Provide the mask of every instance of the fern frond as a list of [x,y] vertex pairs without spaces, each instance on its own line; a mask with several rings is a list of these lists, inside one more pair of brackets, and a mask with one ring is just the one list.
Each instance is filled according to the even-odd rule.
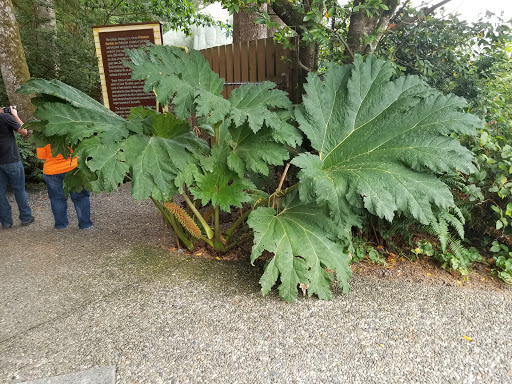
[[460,239],[464,239],[465,231],[464,232],[465,219],[460,209],[456,207],[452,207],[454,214],[453,214],[446,210],[442,210],[437,213],[431,223],[429,232],[437,236],[440,243],[442,252],[445,252],[448,246],[452,244],[454,239],[450,233],[450,227],[452,227],[456,232]]
[[201,236],[201,231],[197,225],[184,210],[173,202],[167,202],[163,204],[173,215],[190,234],[195,238],[199,239]]
[[441,214],[440,219],[444,220],[447,224],[451,225],[452,228],[456,230],[457,233],[461,239],[464,239],[465,232],[464,229],[465,220],[461,212],[458,208],[455,207],[454,210],[457,216],[452,215],[452,214],[447,211],[443,211]]
[[447,244],[449,235],[449,230],[448,225],[441,215],[437,215],[432,221],[430,225],[430,232],[436,236],[439,240],[442,252],[445,252],[447,248]]
[[460,239],[455,238],[454,236],[450,234],[447,239],[449,247],[449,248],[454,255],[461,259],[465,259],[466,249],[462,244],[460,240]]

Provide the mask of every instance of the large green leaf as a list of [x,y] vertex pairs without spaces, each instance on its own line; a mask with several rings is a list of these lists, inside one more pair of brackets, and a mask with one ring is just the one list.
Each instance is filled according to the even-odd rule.
[[198,91],[196,95],[197,115],[206,118],[209,123],[214,124],[218,122],[223,122],[225,126],[237,126],[248,125],[255,134],[263,128],[267,127],[271,129],[273,140],[279,143],[284,143],[294,147],[300,144],[302,140],[300,133],[296,128],[287,122],[287,117],[278,111],[289,111],[292,106],[285,92],[275,89],[275,83],[267,81],[260,84],[249,84],[243,85],[233,91],[229,100],[205,91]]
[[231,153],[228,156],[227,160],[229,168],[237,173],[240,177],[249,172],[253,172],[268,175],[268,165],[282,165],[284,161],[290,157],[286,147],[274,141],[271,130],[265,128],[256,134],[249,127],[247,123],[239,126],[232,126],[229,130],[230,135],[225,138],[231,149]]
[[358,56],[352,66],[330,66],[323,81],[316,75],[310,74],[305,88],[304,107],[296,110],[296,117],[301,129],[307,136],[318,155],[304,154],[297,157],[293,163],[303,169],[299,174],[301,197],[307,201],[312,199],[329,203],[333,217],[337,218],[346,207],[335,206],[343,199],[353,205],[360,206],[361,202],[372,213],[391,220],[396,212],[412,216],[425,224],[433,218],[432,205],[446,208],[454,202],[448,187],[436,177],[435,173],[473,172],[474,168],[472,153],[448,134],[455,133],[472,134],[482,123],[477,117],[458,111],[466,105],[463,99],[451,95],[445,96],[427,86],[417,77],[409,76],[390,81],[393,70],[389,63],[370,56],[365,62]]
[[128,52],[131,62],[126,63],[133,71],[131,77],[145,81],[145,88],[147,92],[154,91],[159,102],[165,105],[172,101],[173,111],[178,118],[187,118],[192,114],[202,118],[211,126],[222,123],[226,126],[233,125],[238,126],[248,124],[254,133],[265,127],[271,128],[274,141],[287,144],[294,147],[301,143],[301,136],[298,130],[287,121],[287,116],[278,112],[283,111],[291,111],[292,105],[285,92],[275,89],[275,84],[269,81],[258,84],[243,85],[233,91],[229,100],[224,99],[221,95],[224,81],[210,69],[209,63],[196,51],[192,51],[188,54],[176,47],[162,46],[152,46]]
[[278,278],[281,282],[278,289],[281,296],[287,301],[294,301],[297,296],[298,285],[307,290],[310,296],[314,294],[323,299],[332,299],[331,284],[333,277],[332,271],[336,272],[336,277],[344,291],[348,291],[348,280],[351,276],[350,257],[344,250],[339,242],[335,242],[337,235],[337,229],[333,221],[328,218],[325,206],[320,206],[314,203],[305,204],[298,199],[297,194],[292,194],[281,202],[281,209],[278,214],[274,208],[260,207],[251,213],[248,220],[248,224],[254,231],[254,243],[250,260],[254,262],[265,250],[274,253],[274,257],[266,267],[260,282],[263,294],[267,294],[276,283]]
[[122,184],[129,170],[129,166],[125,163],[125,152],[122,151],[122,145],[118,143],[114,143],[108,145],[100,144],[94,147],[91,146],[86,154],[82,149],[80,152],[86,160],[86,163],[89,170],[97,175],[97,179],[93,183],[93,190],[97,192],[104,191],[111,192],[117,189],[118,185]]
[[[85,138],[101,133],[102,142],[107,145],[123,139],[129,136],[130,132],[137,133],[143,131],[139,120],[127,121],[85,94],[57,80],[30,79],[17,91],[26,94],[35,93],[38,107],[34,115],[39,121],[27,123],[27,127],[35,130],[44,131],[44,135],[48,137],[55,136],[65,137],[67,145],[73,146]],[[52,146],[52,152],[55,153],[56,149]]]
[[131,171],[132,183],[132,194],[137,199],[144,199],[150,196],[162,200],[171,196],[177,191],[175,180],[176,176],[189,165],[195,163],[202,152],[207,153],[208,148],[205,142],[193,134],[185,121],[177,120],[172,114],[151,116],[153,131],[153,136],[139,135],[132,135],[124,143],[122,149]]
[[82,182],[89,189],[96,192],[114,190],[129,178],[132,183],[132,193],[136,199],[144,199],[152,196],[161,200],[170,196],[177,191],[175,180],[177,174],[189,165],[198,162],[197,158],[203,153],[208,153],[208,147],[205,142],[194,135],[186,121],[176,119],[174,115],[138,110],[131,120],[126,120],[112,112],[84,94],[58,81],[31,80],[23,87],[22,92],[35,92],[38,106],[35,116],[40,119],[32,124],[39,144],[51,143],[54,156],[58,153],[69,155],[69,145],[74,149],[81,172],[75,172],[67,178],[66,184],[70,188],[77,189]]
[[23,86],[19,88],[17,92],[25,94],[45,95],[43,99],[47,99],[52,96],[56,99],[68,102],[73,106],[77,108],[86,109],[113,116],[118,116],[113,112],[111,111],[102,104],[93,99],[84,93],[60,81],[56,80],[30,79]]
[[124,63],[133,70],[132,78],[145,81],[145,92],[155,92],[158,101],[164,105],[168,104],[171,99],[174,105],[174,111],[178,118],[186,118],[195,111],[194,100],[198,90],[217,95],[221,94],[224,80],[211,70],[207,61],[196,51],[192,51],[189,55],[179,48],[168,46],[151,46],[140,49],[127,51],[131,61]]
[[211,156],[202,160],[202,168],[203,172],[198,172],[195,176],[195,185],[189,189],[196,199],[201,199],[204,206],[211,201],[214,207],[219,207],[226,212],[230,211],[231,206],[238,207],[242,207],[242,203],[251,201],[251,196],[246,192],[255,188],[254,184],[248,179],[239,176],[228,168],[227,163],[227,157],[229,153],[229,149],[225,146],[220,147],[216,146],[211,150]]
[[280,109],[285,110],[290,110],[292,105],[286,93],[275,88],[275,84],[269,81],[258,84],[244,85],[232,91],[230,99],[231,110],[225,122],[231,121],[235,126],[239,126],[247,122],[252,131],[256,133],[264,126],[270,128],[274,133],[273,137],[277,142],[284,143],[294,147],[301,143],[301,137],[295,128],[289,124],[275,111]]

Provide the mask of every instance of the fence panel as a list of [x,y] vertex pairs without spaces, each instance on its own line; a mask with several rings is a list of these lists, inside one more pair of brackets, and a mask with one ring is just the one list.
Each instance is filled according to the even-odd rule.
[[233,90],[243,83],[253,83],[268,80],[275,82],[279,88],[288,92],[292,101],[296,101],[299,81],[299,71],[294,66],[296,52],[285,49],[271,38],[262,39],[210,48],[200,51],[209,63],[213,71],[219,74],[226,82],[222,95],[228,98]]

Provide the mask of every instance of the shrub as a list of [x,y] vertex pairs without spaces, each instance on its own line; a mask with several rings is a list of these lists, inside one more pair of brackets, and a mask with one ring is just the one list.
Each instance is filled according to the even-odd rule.
[[[223,82],[198,52],[187,54],[176,48],[153,46],[129,53],[134,78],[144,80],[146,91],[154,91],[161,105],[169,105],[170,112],[161,113],[137,111],[130,120],[124,120],[84,94],[58,81],[30,80],[20,92],[37,95],[33,102],[38,106],[35,116],[40,120],[31,124],[36,138],[42,144],[51,143],[53,152],[69,155],[68,145],[79,157],[79,168],[66,177],[67,188],[84,185],[95,192],[111,191],[127,180],[131,180],[133,196],[137,199],[152,199],[183,244],[191,250],[201,242],[218,252],[228,251],[250,234],[254,235],[251,263],[265,253],[272,254],[260,281],[264,295],[277,283],[279,293],[287,302],[296,300],[298,287],[323,299],[332,298],[331,283],[335,278],[344,291],[348,291],[352,229],[362,225],[363,210],[391,221],[396,214],[413,218],[426,225],[434,219],[433,207],[447,208],[453,205],[451,190],[436,175],[474,172],[472,153],[449,134],[472,134],[482,123],[474,116],[459,111],[466,101],[452,95],[444,96],[413,76],[392,80],[392,65],[371,55],[364,62],[359,56],[350,66],[329,65],[323,80],[314,74],[309,74],[302,105],[294,109],[284,92],[275,89],[273,83],[243,85],[234,91],[228,101],[221,96]],[[270,166],[283,165],[290,159],[290,150],[302,142],[301,131],[311,143],[312,151],[295,156],[289,163],[298,170],[296,184],[286,185],[284,174],[276,190],[258,190],[249,175],[268,174]],[[200,228],[200,235],[181,225],[175,212],[164,207],[179,194],[185,206]],[[209,142],[198,138],[188,123],[197,119],[199,129],[211,136]],[[232,212],[241,210],[231,223],[222,226],[220,211]],[[208,223],[209,211],[214,223]]]

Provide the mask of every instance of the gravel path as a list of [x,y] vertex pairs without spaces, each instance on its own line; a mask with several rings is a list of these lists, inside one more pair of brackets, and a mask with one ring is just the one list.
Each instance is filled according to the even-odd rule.
[[170,253],[161,247],[170,245],[170,238],[164,239],[161,220],[151,202],[136,203],[124,186],[119,192],[92,196],[94,228],[86,231],[75,229],[76,219],[71,217],[71,226],[65,231],[54,231],[48,202],[43,191],[31,191],[29,198],[34,207],[36,222],[28,227],[15,226],[10,230],[0,231],[0,383],[17,383],[105,365],[116,366],[117,383],[492,383],[512,383],[512,290],[487,290],[358,275],[353,278],[349,295],[337,295],[331,303],[303,297],[295,304],[286,304],[276,296],[260,297],[258,282],[261,271],[247,263],[197,259]]

